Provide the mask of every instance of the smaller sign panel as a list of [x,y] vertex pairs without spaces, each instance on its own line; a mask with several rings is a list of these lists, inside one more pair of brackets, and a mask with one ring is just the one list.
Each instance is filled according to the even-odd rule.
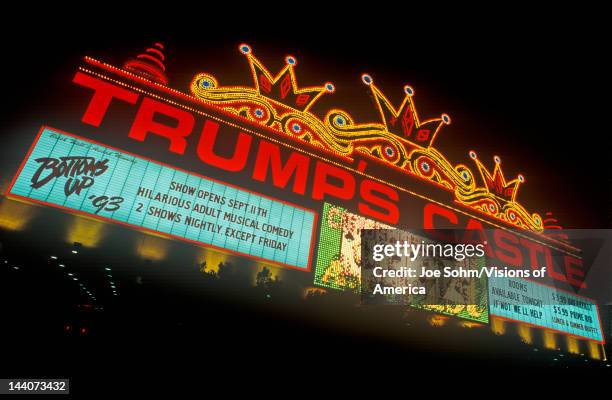
[[[395,229],[395,228],[350,212],[342,207],[325,203],[322,211],[319,244],[314,280],[315,284],[327,288],[359,292],[361,289],[362,229]],[[488,317],[486,279],[470,281],[478,286],[466,289],[473,295],[476,304],[468,304],[464,301],[458,303],[452,301],[451,295],[452,291],[436,292],[437,299],[431,299],[427,302],[412,303],[411,307],[422,309],[488,324]],[[455,287],[458,280],[452,279],[447,283],[447,287]]]
[[316,216],[315,212],[177,169],[49,128],[43,128],[22,165],[9,190],[9,194],[33,200],[41,203],[95,216],[131,226],[165,234],[195,243],[216,247],[297,269],[309,270]]
[[568,293],[557,289],[519,278],[494,277],[489,279],[489,298],[490,314],[547,328],[596,341],[603,342],[603,337],[596,303],[592,300]]
[[321,219],[321,228],[314,283],[327,288],[358,291],[360,287],[361,271],[361,229],[392,229],[392,227],[364,217],[348,212],[343,208],[325,202]]

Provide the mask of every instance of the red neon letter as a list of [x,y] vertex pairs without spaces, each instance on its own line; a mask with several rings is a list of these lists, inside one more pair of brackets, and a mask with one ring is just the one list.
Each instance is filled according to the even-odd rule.
[[229,158],[220,157],[214,153],[214,146],[218,132],[219,124],[206,119],[197,149],[197,154],[201,160],[209,164],[228,171],[235,172],[242,170],[246,164],[252,140],[252,136],[246,134],[242,132],[239,133],[233,156]]
[[293,152],[283,167],[282,163],[279,146],[269,142],[261,141],[259,145],[259,149],[254,169],[253,175],[253,179],[263,182],[266,180],[269,167],[271,166],[273,184],[278,187],[285,188],[293,175],[295,174],[294,184],[292,190],[296,193],[303,194],[305,193],[308,174],[308,170],[310,158],[306,156],[295,152]]
[[564,258],[565,269],[567,277],[567,281],[572,285],[576,287],[584,288],[587,286],[584,280],[585,273],[582,269],[583,265],[583,261],[572,256],[566,255]]
[[[561,273],[555,271],[554,266],[551,250],[547,247],[536,243],[530,240],[521,238],[520,241],[521,245],[528,249],[529,253],[531,268],[534,269],[543,267],[547,267],[547,275],[555,279],[563,282],[567,282],[566,277]],[[538,260],[538,253],[543,253],[544,257],[544,266]]]
[[495,253],[497,259],[506,264],[514,266],[521,266],[522,262],[522,254],[520,250],[516,245],[518,245],[519,241],[517,237],[511,233],[498,229],[494,229],[494,241],[498,248]]
[[538,268],[540,263],[538,259],[538,253],[544,253],[544,247],[541,245],[529,240],[521,238],[520,241],[521,245],[528,250],[529,256],[529,265],[524,265],[530,267],[534,269]]
[[[354,196],[356,183],[354,177],[348,172],[344,170],[322,162],[317,161],[315,172],[313,187],[312,198],[316,200],[320,200],[324,199],[326,194],[331,195],[339,199],[349,200]],[[328,182],[328,177],[331,177],[341,181],[341,185],[339,187]]]
[[[152,133],[170,139],[169,151],[183,155],[187,145],[186,137],[190,134],[195,123],[193,115],[188,112],[157,101],[149,98],[144,97],[128,136],[133,139],[140,141],[144,141],[148,133]],[[176,120],[177,121],[176,128],[154,121],[155,114],[161,114]]]
[[[492,257],[494,253],[490,243],[489,242],[485,231],[481,222],[477,220],[470,218],[466,226],[464,234],[464,241],[469,242],[473,242],[485,244],[484,245],[485,254],[489,257]],[[474,240],[474,232],[478,237],[478,239]]]
[[[387,186],[371,180],[364,180],[360,186],[360,194],[363,200],[385,210],[387,212],[381,212],[377,211],[365,203],[359,202],[358,206],[359,212],[364,214],[384,221],[391,224],[395,224],[398,222],[400,214],[397,205],[393,202],[388,200],[398,201],[399,197],[397,192],[391,188]],[[386,197],[381,197],[377,194],[383,194]]]
[[138,99],[138,94],[112,84],[82,73],[78,71],[73,78],[73,82],[83,86],[94,90],[94,94],[82,118],[82,122],[99,127],[113,98],[119,99],[131,104],[135,104]]
[[441,216],[453,225],[458,225],[458,220],[457,215],[451,210],[437,205],[432,203],[428,203],[424,209],[424,216],[423,225],[424,229],[436,229],[433,220],[434,216]]
[[[569,282],[564,273],[555,270],[555,264],[553,260],[552,253],[551,249],[547,247],[543,247],[545,255],[546,264],[548,275],[557,280],[564,282]],[[557,259],[558,261],[558,256]]]

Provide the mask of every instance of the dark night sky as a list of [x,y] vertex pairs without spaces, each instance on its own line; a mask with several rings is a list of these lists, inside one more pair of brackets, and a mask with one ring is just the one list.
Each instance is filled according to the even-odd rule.
[[[506,11],[487,17],[468,12],[461,16],[450,9],[424,12],[393,10],[394,18],[388,18],[388,11],[326,9],[318,13],[315,6],[304,19],[294,12],[253,10],[248,19],[232,20],[228,10],[190,9],[136,15],[89,13],[85,18],[45,19],[42,10],[3,36],[13,39],[4,43],[5,115],[2,119],[4,140],[16,140],[13,133],[25,120],[36,118],[45,123],[44,108],[51,101],[61,101],[61,88],[68,84],[80,57],[87,54],[116,65],[156,39],[165,43],[170,86],[187,92],[190,79],[200,70],[214,74],[222,84],[250,84],[248,65],[236,48],[241,41],[251,44],[256,55],[275,73],[282,65],[286,53],[298,58],[297,77],[300,85],[317,85],[330,80],[336,85],[336,93],[321,100],[313,110],[321,116],[332,106],[350,111],[358,122],[378,119],[360,74],[368,71],[379,86],[396,105],[401,101],[405,83],[416,89],[416,103],[421,117],[431,117],[447,112],[454,122],[438,136],[437,145],[452,161],[470,164],[467,152],[473,148],[492,168],[494,155],[499,155],[508,179],[521,172],[527,180],[517,195],[529,211],[543,213],[551,210],[565,227],[610,227],[611,186],[604,104],[597,96],[604,90],[601,42],[604,28],[591,18],[586,24],[577,10],[554,11]],[[4,165],[15,165],[14,154],[4,154]],[[3,175],[12,173],[3,168]]]

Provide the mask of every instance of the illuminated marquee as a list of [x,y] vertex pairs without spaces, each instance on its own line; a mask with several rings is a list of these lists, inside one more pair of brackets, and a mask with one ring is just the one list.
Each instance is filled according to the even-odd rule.
[[489,278],[489,289],[490,313],[503,318],[527,323],[535,326],[547,328],[572,335],[603,343],[603,337],[597,304],[592,300],[573,294],[530,281],[518,278]]
[[[349,212],[341,207],[325,203],[323,209],[320,231],[319,248],[316,264],[314,282],[318,285],[333,289],[359,291],[361,282],[361,229],[392,229],[394,228]],[[412,303],[412,307],[433,311],[466,319],[487,323],[488,317],[486,279],[470,281],[475,287],[468,288],[474,299],[478,299],[478,304],[454,304],[445,297],[436,298],[434,302],[444,303],[439,305],[431,305],[432,299],[429,299],[428,304],[416,305]]]
[[164,234],[198,244],[213,246],[292,268],[309,271],[316,217],[314,212],[203,177],[147,160],[109,147],[48,128],[43,128],[9,189],[9,194],[57,207]]
[[[119,68],[88,57],[74,75],[70,89],[78,109],[73,112],[80,117],[69,122],[71,132],[77,132],[88,141],[105,142],[98,147],[120,148],[147,159],[164,159],[175,167],[206,179],[228,182],[246,192],[262,192],[277,198],[285,198],[310,210],[329,210],[324,201],[342,205],[342,212],[350,216],[354,224],[372,227],[450,228],[471,230],[489,242],[486,256],[510,265],[518,266],[543,260],[552,279],[581,287],[585,274],[578,250],[566,241],[542,232],[552,219],[542,220],[539,215],[528,213],[516,198],[524,178],[506,179],[501,168],[501,160],[496,156],[494,169],[490,172],[473,151],[468,152],[477,169],[452,164],[434,147],[436,137],[451,120],[447,115],[425,120],[418,116],[414,102],[414,90],[407,85],[403,102],[396,109],[367,74],[361,78],[372,93],[381,120],[359,124],[343,110],[331,110],[321,117],[311,111],[318,98],[336,91],[332,83],[306,88],[298,87],[295,74],[296,58],[288,56],[285,67],[276,75],[271,74],[246,44],[239,49],[247,57],[254,81],[253,87],[222,86],[211,74],[197,74],[190,85],[191,95],[169,87],[164,62],[163,46],[158,42]],[[328,218],[323,215],[315,278],[317,284],[338,289],[356,289],[356,259],[339,259],[344,254],[358,255],[347,238],[342,242],[342,233],[325,224]],[[307,270],[303,263],[294,262],[293,268]],[[494,237],[487,237],[484,230],[494,228]],[[558,265],[550,265],[549,260],[562,260]],[[306,243],[311,250],[314,241]]]

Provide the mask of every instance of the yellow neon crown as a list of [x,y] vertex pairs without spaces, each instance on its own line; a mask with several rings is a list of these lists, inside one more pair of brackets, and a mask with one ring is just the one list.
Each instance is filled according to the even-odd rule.
[[470,151],[468,156],[473,159],[477,166],[488,192],[500,198],[509,202],[515,202],[517,194],[520,184],[525,181],[524,177],[520,174],[514,179],[508,182],[506,182],[501,166],[501,160],[498,156],[494,156],[495,168],[492,175],[478,158],[476,152]]
[[262,96],[264,96],[284,105],[303,112],[308,111],[317,100],[325,93],[333,93],[335,89],[334,85],[329,82],[325,83],[323,87],[308,87],[299,89],[297,83],[294,70],[297,63],[296,58],[290,55],[285,57],[286,65],[275,77],[269,71],[254,55],[250,46],[242,43],[239,47],[240,52],[244,54],[249,62],[253,77],[256,91]]
[[381,116],[382,122],[388,131],[422,147],[430,147],[438,133],[443,125],[448,125],[451,121],[448,115],[442,114],[440,118],[436,118],[420,121],[420,120],[413,101],[414,90],[408,85],[404,86],[405,98],[397,110],[375,84],[371,76],[367,74],[362,74],[362,81],[372,90],[377,108]]

